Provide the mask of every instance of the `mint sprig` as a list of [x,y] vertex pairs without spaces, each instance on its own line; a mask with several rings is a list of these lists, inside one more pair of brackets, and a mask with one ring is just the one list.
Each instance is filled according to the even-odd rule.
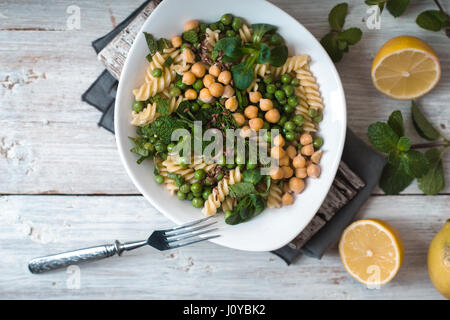
[[[368,131],[368,138],[372,145],[379,151],[388,154],[388,161],[383,171],[379,184],[382,190],[387,194],[398,194],[410,185],[415,178],[419,183],[419,187],[425,194],[430,195],[439,193],[445,186],[442,157],[446,150],[450,145],[450,141],[446,138],[436,129],[432,125],[420,110],[413,100],[411,110],[415,127],[420,135],[436,142],[417,144],[411,144],[411,139],[405,136],[405,132],[402,113],[397,110],[391,113],[387,123],[381,122],[377,122],[369,126]],[[431,148],[424,154],[416,149]],[[444,141],[435,141],[441,136]],[[441,150],[434,147],[443,147]]]
[[348,3],[341,3],[332,8],[329,14],[328,19],[330,26],[332,30],[322,38],[320,42],[334,62],[339,62],[342,58],[344,52],[348,52],[349,45],[354,45],[359,42],[362,36],[362,31],[358,28],[350,28],[343,31],[346,17],[348,13]]

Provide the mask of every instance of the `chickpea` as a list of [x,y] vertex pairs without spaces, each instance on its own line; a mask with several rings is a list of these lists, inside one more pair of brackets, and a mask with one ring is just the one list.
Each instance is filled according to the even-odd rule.
[[297,155],[293,160],[293,164],[294,168],[304,168],[306,164],[306,161],[304,157],[300,155]]
[[211,85],[215,83],[215,80],[213,76],[209,74],[207,75],[205,75],[203,79],[203,83],[206,88],[210,88]]
[[231,75],[230,71],[226,71],[228,70],[221,72],[218,77],[218,81],[226,85],[228,85],[231,81],[232,76]]
[[187,31],[198,28],[199,24],[199,21],[195,20],[190,20],[186,22],[184,26],[184,30]]
[[209,88],[210,91],[213,96],[219,98],[217,97],[221,97],[224,92],[224,86],[218,83],[213,83]]
[[182,44],[182,38],[179,36],[174,36],[173,38],[172,36],[171,42],[173,46],[173,47],[177,48],[181,46]]
[[312,178],[317,178],[319,177],[321,173],[321,167],[315,164],[310,164],[307,168],[307,175]]
[[259,118],[255,118],[250,120],[249,121],[250,128],[256,131],[258,131],[262,128],[264,123],[263,119]]
[[200,100],[205,103],[209,103],[212,102],[213,98],[213,97],[210,92],[208,88],[204,88],[202,89],[201,89],[199,97]]
[[210,74],[215,77],[218,77],[221,71],[219,67],[215,65],[212,65],[209,69],[209,74]]
[[312,156],[311,157],[311,161],[316,164],[319,164],[322,156],[322,150],[317,150],[319,151],[314,152]]
[[301,154],[307,156],[311,156],[314,152],[314,148],[312,144],[307,144],[309,145],[304,145],[301,149]]
[[193,85],[196,80],[195,74],[189,71],[183,75],[182,82],[187,85]]
[[202,63],[198,62],[191,66],[191,71],[197,78],[201,78],[205,75],[206,69]]
[[294,173],[292,168],[289,166],[283,166],[282,169],[284,173],[284,178],[290,178],[292,177]]
[[279,165],[282,166],[289,166],[290,162],[290,160],[288,156],[286,155],[280,159],[279,160]]
[[236,122],[239,127],[243,126],[245,123],[245,118],[243,114],[241,113],[234,113],[233,116]]
[[250,92],[249,95],[249,100],[253,103],[258,103],[262,98],[262,94],[260,92],[256,91],[254,92]]
[[297,177],[292,177],[289,181],[289,187],[294,193],[298,194],[302,192],[303,192],[304,188],[305,188],[305,184],[303,180]]
[[195,56],[191,49],[189,48],[185,48],[182,53],[183,60],[187,63],[194,63],[195,61]]
[[235,89],[229,85],[228,85],[226,86],[225,86],[223,95],[221,96],[224,98],[231,98],[235,93]]
[[267,111],[265,115],[265,118],[268,122],[273,123],[277,123],[280,119],[280,114],[278,110],[276,109],[272,109],[268,111]]
[[292,205],[294,202],[294,198],[290,193],[287,193],[283,194],[283,195],[281,199],[283,205]]
[[185,98],[188,100],[196,100],[197,98],[197,93],[196,91],[192,89],[188,89],[185,93]]
[[241,128],[240,135],[243,138],[247,138],[251,136],[252,134],[252,130],[249,126],[245,126]]
[[307,173],[307,171],[305,167],[301,168],[296,168],[295,171],[295,176],[298,178],[304,179],[305,178],[308,176]]
[[258,115],[258,108],[256,106],[250,105],[249,107],[248,105],[244,111],[245,116],[250,119],[256,118]]
[[284,137],[280,134],[276,136],[273,140],[274,145],[277,146],[283,147],[285,145],[285,141]]
[[259,101],[260,105],[260,109],[263,111],[268,111],[272,109],[273,109],[273,102],[269,99],[262,99]]
[[284,177],[284,173],[282,169],[279,167],[273,167],[272,169],[271,167],[270,174],[269,172],[271,178],[274,180],[278,180],[283,178]]
[[275,158],[276,159],[282,159],[280,158],[284,157],[285,153],[284,149],[280,146],[275,146],[271,148],[271,157]]
[[227,99],[225,103],[225,108],[233,112],[237,110],[238,106],[238,102],[236,98],[237,97],[232,97],[228,99]]
[[311,135],[309,133],[305,133],[300,136],[300,143],[305,146],[305,145],[309,145],[309,144],[313,143],[313,139]]
[[296,157],[297,153],[297,151],[295,147],[291,145],[287,147],[286,150],[287,153],[289,158],[292,159],[294,159]]

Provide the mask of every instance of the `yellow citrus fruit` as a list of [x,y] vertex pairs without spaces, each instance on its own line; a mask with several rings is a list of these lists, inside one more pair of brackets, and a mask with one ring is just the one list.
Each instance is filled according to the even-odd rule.
[[442,295],[448,299],[450,299],[450,219],[449,219],[439,233],[438,232],[431,242],[428,253],[428,270],[431,281],[436,288]]
[[392,280],[399,270],[403,260],[404,251],[402,241],[396,229],[384,221],[372,219],[367,219],[354,222],[344,230],[339,243],[339,251],[342,263],[349,274],[358,281],[367,285],[382,285],[387,283]]
[[382,93],[392,98],[400,100],[411,100],[423,96],[434,88],[440,79],[441,73],[441,67],[437,55],[431,47],[421,39],[410,36],[399,36],[389,40],[380,48],[373,61],[371,71],[371,75],[373,83],[376,89]]

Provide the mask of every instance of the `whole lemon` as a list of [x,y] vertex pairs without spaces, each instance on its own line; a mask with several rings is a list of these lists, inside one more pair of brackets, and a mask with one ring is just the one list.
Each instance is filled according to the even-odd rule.
[[445,298],[450,299],[450,218],[444,225],[442,229],[436,235],[431,242],[428,253],[428,270],[431,281],[435,287]]

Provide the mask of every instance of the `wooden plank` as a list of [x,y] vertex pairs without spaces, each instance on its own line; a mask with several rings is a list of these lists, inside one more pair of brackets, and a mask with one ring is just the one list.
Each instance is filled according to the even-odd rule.
[[[82,16],[80,31],[65,31],[66,9],[72,2],[58,2],[50,6],[29,0],[19,2],[4,1],[0,3],[0,114],[0,193],[39,193],[88,194],[92,193],[133,194],[137,192],[124,171],[118,157],[113,136],[96,125],[100,117],[100,113],[80,100],[80,96],[103,70],[90,45],[91,41],[111,30],[112,24],[109,10],[110,8],[117,24],[141,2],[110,1],[109,6],[91,1],[78,1]],[[415,25],[414,19],[418,12],[431,7],[424,3],[413,3],[403,18],[396,19],[383,12],[381,30],[368,30],[362,21],[367,7],[358,0],[349,1],[351,10],[345,26],[359,26],[364,32],[363,40],[351,50],[337,66],[344,84],[347,98],[349,126],[367,142],[366,133],[368,125],[376,121],[385,120],[393,109],[401,109],[406,117],[407,131],[417,142],[422,141],[415,133],[412,127],[408,103],[395,101],[381,95],[372,86],[369,75],[370,63],[378,47],[385,41],[393,36],[406,33],[416,35],[428,41],[435,49],[440,57],[443,69],[442,79],[437,88],[420,101],[426,114],[450,137],[450,125],[446,104],[450,97],[450,57],[447,53],[448,42],[443,34],[422,30]],[[337,0],[320,4],[304,1],[282,0],[273,2],[293,15],[319,38],[328,31],[327,12]],[[446,153],[444,163],[446,179],[450,182],[450,152]],[[421,193],[415,184],[406,190],[406,194]],[[449,182],[442,193],[450,193]]]
[[438,196],[431,198],[422,196],[372,197],[361,211],[359,217],[384,219],[397,227],[405,242],[405,255],[404,264],[396,278],[389,284],[379,290],[368,290],[350,277],[341,264],[336,247],[329,249],[321,261],[305,257],[288,267],[280,259],[269,253],[255,253],[233,250],[206,243],[167,252],[159,252],[150,248],[128,253],[122,257],[80,266],[80,289],[69,289],[74,275],[65,270],[36,276],[29,273],[26,266],[29,258],[92,245],[107,243],[113,240],[132,240],[144,238],[155,228],[172,226],[170,222],[149,205],[143,197],[129,196],[5,196],[0,198],[0,245],[2,256],[0,290],[2,299],[30,298],[35,299],[88,299],[92,298],[103,299],[273,299],[438,299],[442,298],[433,287],[427,276],[426,257],[428,244],[448,217],[448,206],[450,196]]

